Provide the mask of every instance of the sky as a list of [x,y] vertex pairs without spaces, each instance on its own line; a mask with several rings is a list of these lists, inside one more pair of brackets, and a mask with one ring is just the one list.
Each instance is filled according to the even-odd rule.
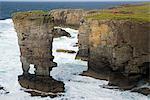
[[39,2],[46,1],[54,1],[52,2],[57,1],[62,1],[63,2],[68,1],[72,2],[70,1],[83,1],[81,2],[88,1],[150,1],[150,0],[0,0],[1,1],[33,1],[31,2],[36,1],[41,1]]

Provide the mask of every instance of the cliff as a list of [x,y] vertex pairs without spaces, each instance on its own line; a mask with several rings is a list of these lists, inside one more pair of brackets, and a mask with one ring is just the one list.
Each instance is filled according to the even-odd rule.
[[[89,34],[89,53],[90,51],[88,65],[89,69],[88,72],[83,73],[89,75],[90,75],[96,78],[105,79],[109,80],[110,84],[112,85],[116,85],[120,87],[125,89],[133,87],[136,85],[136,82],[143,78],[149,78],[149,66],[150,58],[149,60],[150,55],[149,42],[148,42],[150,37],[149,34],[149,27],[150,23],[135,22],[122,20],[89,20],[88,24],[90,29]],[[90,73],[93,72],[95,73],[95,75]]]
[[85,17],[90,15],[91,16],[95,16],[93,15],[99,14],[99,10],[91,10],[75,9],[54,9],[49,12],[50,15],[53,16],[54,21],[54,25],[56,26],[63,27],[69,27],[75,29],[79,29],[78,39],[79,49],[78,53],[77,54],[76,59],[88,60],[89,51],[88,44],[88,29],[84,29],[87,27],[88,28],[84,23],[85,19]]
[[37,69],[37,75],[49,75],[47,69],[51,69],[55,65],[53,61],[52,50],[52,44],[54,35],[52,32],[53,27],[56,26],[76,28],[79,28],[78,41],[79,47],[79,51],[76,57],[88,61],[88,71],[84,72],[83,75],[87,75],[96,78],[109,80],[109,85],[116,85],[123,89],[130,89],[136,86],[139,81],[142,80],[150,81],[149,77],[150,63],[150,57],[149,38],[150,40],[149,29],[150,23],[149,16],[149,12],[148,8],[149,4],[142,4],[140,5],[127,5],[121,6],[117,8],[113,8],[104,10],[92,10],[88,11],[79,9],[69,9],[53,10],[45,14],[41,13],[43,14],[29,12],[16,14],[13,18],[16,30],[18,34],[19,44],[21,52],[21,59],[23,66],[24,72],[28,72],[29,64],[34,64]]
[[64,27],[69,27],[73,28],[78,29],[79,25],[80,25],[80,21],[83,17],[85,15],[85,11],[81,9],[54,9],[56,10],[51,10],[49,13],[52,17],[53,15],[54,21],[55,26]]
[[[64,90],[64,84],[61,82],[53,79],[50,75],[50,72],[54,66],[55,68],[57,63],[53,62],[52,48],[53,36],[53,27],[54,29],[53,22],[53,18],[48,14],[44,12],[38,11],[33,11],[31,12],[25,12],[17,13],[13,16],[13,20],[14,24],[17,34],[18,38],[18,42],[20,49],[21,54],[20,57],[22,65],[23,73],[24,74],[20,76],[19,75],[18,80],[21,86],[25,88],[30,89],[37,90],[35,91],[26,91],[30,93],[31,93],[32,96],[49,96],[53,97],[58,95],[54,93],[65,91]],[[29,74],[30,64],[33,64],[35,69],[35,74]]]
[[85,32],[84,33],[88,34],[88,42],[84,43],[89,46],[89,50],[88,67],[89,67],[88,71],[83,74],[85,75],[92,76],[96,78],[109,80],[109,85],[116,85],[124,89],[129,89],[136,86],[138,81],[143,79],[147,79],[149,83],[150,79],[149,77],[150,65],[150,53],[149,42],[150,44],[149,38],[150,40],[149,29],[150,24],[149,15],[149,11],[148,9],[149,3],[145,4],[135,5],[124,5],[119,7],[107,9],[105,9],[94,15],[87,15],[85,19],[86,19],[84,23],[81,26]]

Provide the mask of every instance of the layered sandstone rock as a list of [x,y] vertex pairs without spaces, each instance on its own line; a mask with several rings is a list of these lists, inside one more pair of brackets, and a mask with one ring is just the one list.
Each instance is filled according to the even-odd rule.
[[91,72],[90,71],[101,74],[99,78],[102,79],[107,79],[111,82],[109,84],[113,85],[117,85],[123,88],[130,88],[134,86],[136,82],[142,78],[143,77],[147,77],[148,79],[149,73],[149,66],[150,58],[149,60],[150,55],[149,42],[148,42],[150,37],[149,34],[149,23],[139,22],[133,22],[125,20],[124,21],[120,20],[116,21],[110,20],[89,20],[88,23],[90,31],[89,34],[89,46],[90,50],[88,66],[89,68],[89,74]]
[[17,31],[19,47],[20,47],[21,57],[22,67],[25,74],[28,73],[29,67],[30,69],[30,64],[34,64],[34,66],[36,69],[36,75],[40,75],[49,76],[50,71],[52,68],[53,67],[57,65],[53,62],[52,49],[53,36],[51,30],[52,32],[53,26],[53,20],[50,15],[39,14],[35,14],[31,12],[26,12],[24,13],[18,13],[13,16],[13,20],[15,27],[16,31]]

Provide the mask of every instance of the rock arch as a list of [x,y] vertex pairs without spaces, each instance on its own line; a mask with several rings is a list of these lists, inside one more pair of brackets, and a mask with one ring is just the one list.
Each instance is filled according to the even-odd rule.
[[[84,60],[88,60],[88,71],[83,74],[97,78],[110,80],[111,84],[120,86],[121,88],[128,89],[134,87],[136,84],[136,82],[143,78],[143,74],[149,75],[145,69],[145,67],[141,67],[145,62],[150,63],[149,58],[150,53],[149,48],[149,22],[134,22],[126,20],[85,20],[84,17],[94,11],[88,11],[77,9],[59,9],[57,10],[53,10],[49,12],[48,16],[31,13],[24,13],[13,15],[13,19],[18,36],[19,43],[21,54],[21,60],[23,64],[24,74],[29,70],[28,66],[30,63],[36,65],[36,74],[45,76],[49,75],[49,71],[57,64],[53,62],[52,49],[53,35],[52,30],[54,26],[66,27],[79,28],[79,37],[78,35],[79,43],[79,51],[77,57]],[[116,79],[116,76],[122,76],[120,77]],[[150,70],[148,67],[146,70]],[[124,82],[120,81],[124,80]]]

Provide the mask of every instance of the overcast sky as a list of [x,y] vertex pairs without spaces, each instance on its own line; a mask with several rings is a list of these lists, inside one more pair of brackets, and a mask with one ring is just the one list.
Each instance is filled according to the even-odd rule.
[[36,1],[42,1],[40,2],[45,1],[54,1],[52,2],[57,1],[71,1],[69,2],[74,1],[150,1],[148,0],[0,0],[1,1],[33,1],[31,2]]

